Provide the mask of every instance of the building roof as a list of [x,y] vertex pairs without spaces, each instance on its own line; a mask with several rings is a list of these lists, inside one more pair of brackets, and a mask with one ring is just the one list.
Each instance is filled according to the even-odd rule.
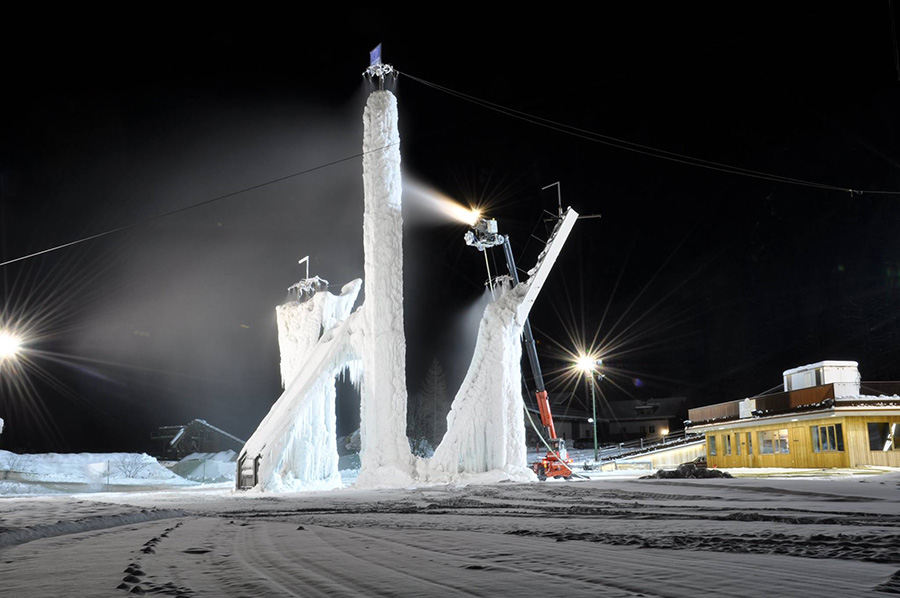
[[173,435],[169,443],[170,446],[176,446],[183,438],[188,428],[195,426],[206,428],[242,446],[247,442],[213,425],[202,419],[195,419],[187,424],[182,425],[164,426],[160,427],[154,437],[158,439],[168,438],[168,434],[159,434],[164,431]]
[[[812,419],[830,416],[845,415],[881,415],[900,416],[900,395],[870,395],[848,396],[835,398],[832,383],[810,388],[718,404],[689,411],[689,423],[685,425],[688,430],[700,432],[726,425],[733,427],[746,427],[768,421],[775,422],[790,420]],[[808,401],[810,397],[820,397],[820,400]]]

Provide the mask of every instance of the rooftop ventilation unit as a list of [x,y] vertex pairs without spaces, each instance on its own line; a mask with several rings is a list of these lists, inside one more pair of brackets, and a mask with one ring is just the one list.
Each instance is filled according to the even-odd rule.
[[852,396],[859,396],[861,378],[858,369],[858,363],[854,361],[823,361],[818,363],[797,367],[783,372],[784,392],[828,384],[833,384],[835,397]]

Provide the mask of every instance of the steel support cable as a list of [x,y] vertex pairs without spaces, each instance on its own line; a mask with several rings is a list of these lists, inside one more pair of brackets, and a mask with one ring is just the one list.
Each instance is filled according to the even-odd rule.
[[896,22],[894,14],[893,0],[888,0],[892,34],[895,64],[898,76],[898,80],[900,80],[900,50],[898,50],[898,43],[896,27]]
[[[568,468],[571,473],[571,477],[577,477],[581,479],[589,479],[587,477],[577,473],[569,465],[564,463],[558,452],[553,449],[546,440],[533,419],[523,396],[523,402],[524,410],[529,422],[542,444],[547,448],[548,452],[553,454],[556,458]],[[524,376],[523,377],[523,384],[525,383]]]
[[860,195],[865,193],[870,194],[900,195],[900,191],[859,189],[800,179],[754,170],[677,153],[609,136],[562,123],[510,108],[491,102],[426,81],[404,72],[404,76],[436,90],[505,115],[514,118],[566,134],[590,141],[657,158],[715,171],[784,183]]
[[9,260],[0,263],[1,267],[99,238],[134,228],[193,209],[252,191],[342,163],[362,157],[369,153],[379,152],[399,143],[389,144],[383,147],[349,156],[326,163],[317,165],[304,170],[253,185],[222,195],[192,204],[136,222],[105,231]]

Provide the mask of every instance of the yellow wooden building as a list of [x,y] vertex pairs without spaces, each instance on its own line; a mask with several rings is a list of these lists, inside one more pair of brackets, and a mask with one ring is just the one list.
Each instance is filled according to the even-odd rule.
[[861,383],[855,361],[824,361],[784,372],[784,392],[728,402],[690,410],[686,431],[705,434],[708,465],[721,468],[752,467],[851,468],[870,465],[900,467],[900,397],[896,393],[900,388],[898,383],[875,382]]

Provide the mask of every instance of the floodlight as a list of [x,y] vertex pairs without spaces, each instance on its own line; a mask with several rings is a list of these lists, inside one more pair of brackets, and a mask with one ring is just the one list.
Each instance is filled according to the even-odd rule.
[[21,349],[22,342],[20,338],[14,334],[5,331],[0,333],[0,360],[11,359],[17,355]]

